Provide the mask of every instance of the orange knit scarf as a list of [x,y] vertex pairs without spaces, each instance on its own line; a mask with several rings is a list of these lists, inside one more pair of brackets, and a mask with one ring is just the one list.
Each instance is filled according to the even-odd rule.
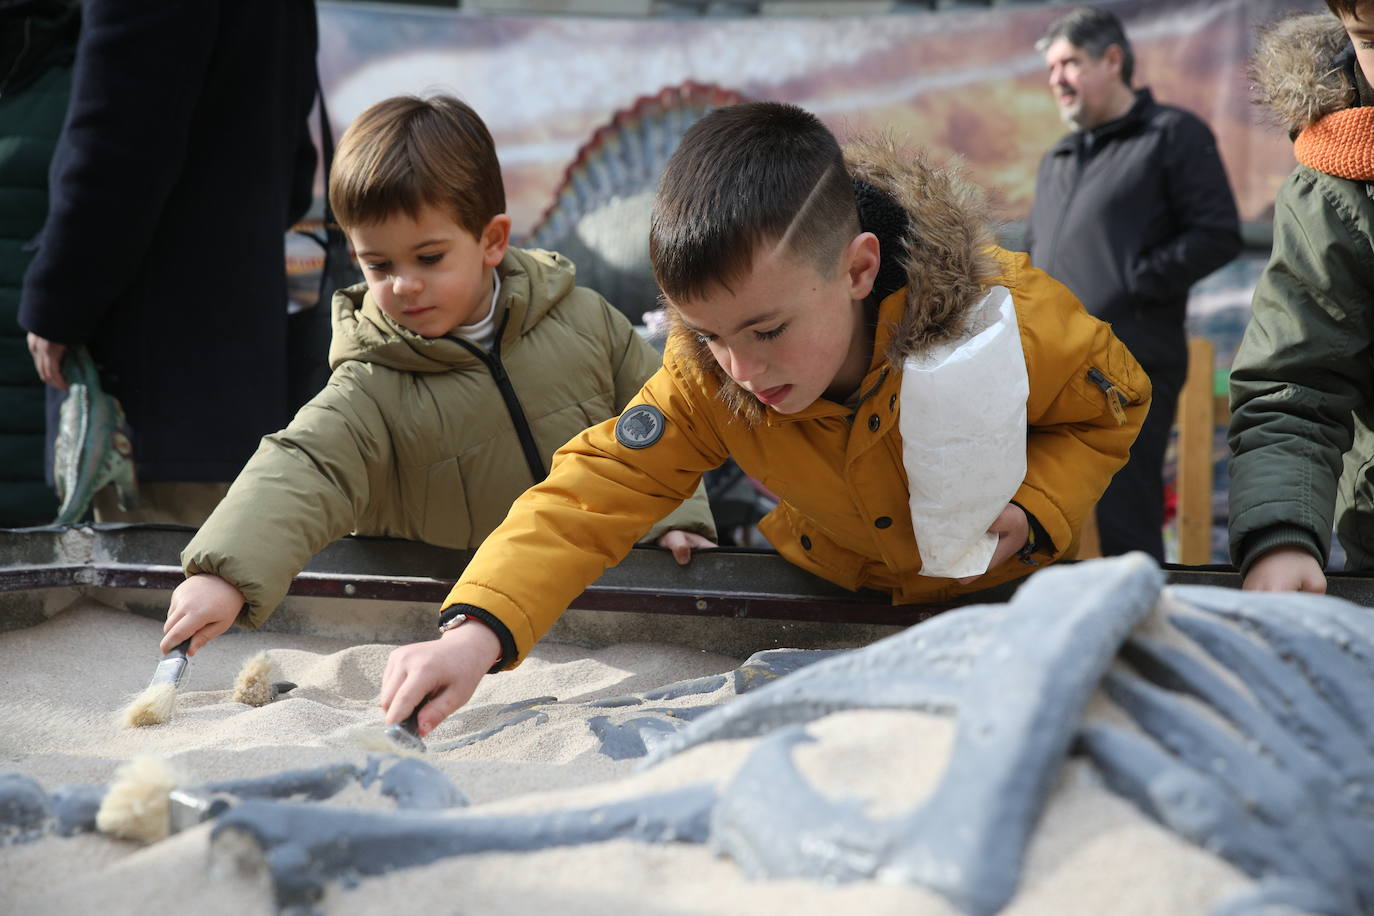
[[1374,106],[1365,106],[1342,110],[1327,115],[1303,130],[1295,141],[1294,152],[1299,162],[1316,170],[1342,178],[1369,181],[1374,180]]

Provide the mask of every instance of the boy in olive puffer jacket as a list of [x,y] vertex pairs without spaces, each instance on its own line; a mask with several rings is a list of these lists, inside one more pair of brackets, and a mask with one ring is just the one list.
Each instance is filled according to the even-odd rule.
[[1278,193],[1275,205],[1273,253],[1254,294],[1252,318],[1231,372],[1230,547],[1246,589],[1323,592],[1333,520],[1352,569],[1374,567],[1374,91],[1374,0],[1327,0],[1336,19],[1320,14],[1288,18],[1266,33],[1255,58],[1255,74],[1265,102],[1290,126],[1298,165]]
[[[475,547],[501,522],[515,498],[546,475],[553,452],[586,427],[617,415],[661,362],[624,316],[593,291],[576,287],[573,265],[555,253],[511,248],[499,162],[489,132],[475,111],[454,98],[387,99],[364,112],[342,136],[330,181],[330,201],[363,266],[366,282],[335,293],[330,382],[283,430],[267,437],[181,556],[188,577],[172,594],[161,650],[191,639],[190,655],[237,622],[254,627],[269,617],[308,558],[330,542],[351,532],[402,537],[459,549]],[[641,532],[687,563],[692,549],[713,546],[715,532],[702,488],[665,519]]]

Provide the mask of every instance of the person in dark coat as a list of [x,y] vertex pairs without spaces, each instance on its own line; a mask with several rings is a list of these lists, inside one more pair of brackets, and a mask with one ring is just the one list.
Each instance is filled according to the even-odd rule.
[[1109,12],[1084,7],[1054,21],[1036,47],[1045,55],[1050,85],[1063,119],[1072,130],[1041,159],[1025,243],[1035,265],[1066,284],[1092,314],[1108,322],[1151,377],[1154,401],[1128,463],[1111,482],[1098,505],[1097,519],[1104,556],[1140,549],[1163,561],[1163,460],[1188,362],[1184,325],[1189,286],[1234,259],[1241,247],[1237,209],[1211,130],[1188,111],[1155,103],[1149,89],[1132,90],[1133,53],[1119,21]]
[[287,298],[283,234],[309,207],[316,158],[307,123],[316,91],[317,26],[313,0],[220,0],[195,3],[147,3],[140,0],[86,0],[69,111],[50,173],[52,206],[25,278],[19,318],[41,377],[57,390],[66,388],[60,362],[68,346],[87,345],[101,370],[103,387],[121,400],[130,425],[144,512],[119,516],[108,499],[96,498],[96,519],[200,523],[264,435],[285,425],[292,412],[287,385]]
[[68,101],[80,16],[75,0],[0,0],[0,136],[7,141],[0,145],[0,477],[0,528],[40,525],[54,519],[59,504],[44,475],[44,385],[35,370],[17,321],[22,278],[32,255],[25,249],[40,229],[47,213],[47,170],[60,133]]

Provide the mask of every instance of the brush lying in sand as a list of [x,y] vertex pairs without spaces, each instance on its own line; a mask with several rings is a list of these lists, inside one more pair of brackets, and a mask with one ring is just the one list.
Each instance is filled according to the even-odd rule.
[[147,844],[159,841],[169,835],[169,794],[181,781],[165,762],[156,758],[140,757],[132,760],[119,768],[99,808],[96,819],[97,829],[106,834]]
[[271,681],[272,663],[267,651],[263,651],[249,658],[235,679],[233,701],[256,707],[264,706],[296,687],[294,683],[283,681],[275,682]]
[[158,724],[168,721],[174,713],[177,686],[184,677],[188,664],[187,652],[192,641],[188,638],[170,651],[159,663],[147,688],[131,701],[124,711],[122,720],[125,727],[141,727]]

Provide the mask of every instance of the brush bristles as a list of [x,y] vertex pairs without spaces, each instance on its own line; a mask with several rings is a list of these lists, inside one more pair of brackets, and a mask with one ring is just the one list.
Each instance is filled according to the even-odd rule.
[[164,762],[155,758],[143,757],[131,760],[116,771],[115,778],[101,803],[96,819],[97,829],[106,834],[147,844],[159,841],[169,835],[169,793],[178,785],[177,777]]
[[407,757],[424,758],[424,753],[414,748],[402,747],[390,739],[386,733],[386,726],[361,723],[343,728],[331,735],[331,744],[355,747],[363,750],[386,753]]
[[234,685],[233,700],[250,706],[261,707],[271,702],[275,695],[271,680],[271,672],[272,664],[267,652],[263,651],[250,658],[238,674]]
[[171,684],[155,684],[148,687],[131,701],[125,710],[122,719],[124,727],[142,727],[164,723],[172,717],[175,709],[176,687]]

